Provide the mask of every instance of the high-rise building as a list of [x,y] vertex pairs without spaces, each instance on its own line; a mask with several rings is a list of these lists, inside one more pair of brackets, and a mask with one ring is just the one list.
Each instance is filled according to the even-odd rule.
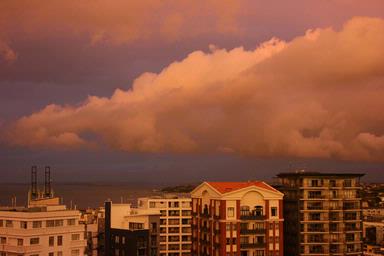
[[130,204],[113,204],[110,200],[105,203],[105,233],[104,231],[105,240],[104,247],[106,256],[129,256],[133,255],[142,256],[159,256],[159,212],[155,210],[133,208]]
[[280,184],[277,188],[285,194],[284,200],[285,238],[285,242],[284,255],[308,256],[313,255],[362,255],[362,216],[360,192],[360,178],[364,174],[348,173],[323,173],[299,171],[300,172],[284,173],[278,174]]
[[266,183],[259,181],[253,181],[249,182],[205,182],[198,186],[191,192],[192,202],[192,255],[201,256],[205,255],[220,256],[265,256],[269,255],[278,256],[283,256],[283,194]]
[[191,256],[191,197],[184,197],[169,195],[164,195],[164,196],[141,198],[138,199],[138,207],[144,209],[149,209],[158,210],[160,213],[160,256]]

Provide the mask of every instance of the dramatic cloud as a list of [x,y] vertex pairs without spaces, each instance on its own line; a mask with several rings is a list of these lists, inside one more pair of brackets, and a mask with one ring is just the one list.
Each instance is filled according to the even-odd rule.
[[4,34],[10,34],[21,33],[23,38],[43,36],[48,37],[52,35],[60,36],[73,34],[84,34],[88,36],[90,43],[94,44],[102,42],[107,42],[115,44],[127,43],[138,40],[156,37],[165,40],[177,40],[181,38],[189,38],[199,34],[213,33],[224,34],[239,32],[236,22],[239,9],[239,4],[237,0],[210,0],[186,1],[164,0],[144,0],[136,1],[116,0],[112,1],[98,0],[61,1],[61,0],[42,1],[36,0],[1,0],[0,5],[0,28]]
[[286,42],[274,39],[264,43],[254,50],[249,51],[240,47],[229,51],[212,46],[209,53],[197,51],[190,54],[182,61],[172,63],[158,74],[145,73],[136,79],[131,90],[125,91],[117,89],[110,98],[90,97],[79,106],[68,106],[50,105],[39,112],[26,116],[7,126],[2,137],[10,144],[31,147],[53,147],[57,148],[80,147],[94,147],[104,144],[116,149],[133,152],[229,152],[237,154],[260,156],[285,156],[331,158],[374,161],[384,161],[384,20],[372,18],[353,18],[338,31],[330,28],[307,31],[305,35]]

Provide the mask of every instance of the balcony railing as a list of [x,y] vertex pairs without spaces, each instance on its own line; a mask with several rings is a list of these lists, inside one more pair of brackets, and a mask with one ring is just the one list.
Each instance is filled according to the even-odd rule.
[[265,243],[241,243],[240,246],[241,249],[258,248],[263,248],[265,247]]
[[265,229],[261,229],[261,228],[259,229],[242,229],[240,230],[240,234],[265,234]]
[[240,218],[242,220],[263,220],[265,219],[265,215],[254,215],[251,214],[247,215],[241,215]]

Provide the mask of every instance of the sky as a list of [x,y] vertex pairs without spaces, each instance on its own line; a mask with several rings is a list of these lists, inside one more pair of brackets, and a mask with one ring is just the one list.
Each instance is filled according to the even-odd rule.
[[51,165],[56,180],[65,182],[102,181],[185,183],[206,180],[229,180],[270,179],[279,172],[297,169],[366,173],[369,181],[384,181],[380,174],[384,169],[384,50],[384,3],[380,0],[333,0],[319,1],[297,0],[288,1],[234,0],[176,1],[172,0],[130,1],[72,1],[2,0],[0,4],[0,170],[3,182],[28,182],[30,165]]

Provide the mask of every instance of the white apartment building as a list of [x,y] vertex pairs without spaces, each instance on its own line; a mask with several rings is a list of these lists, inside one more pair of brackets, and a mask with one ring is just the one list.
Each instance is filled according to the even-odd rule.
[[86,245],[84,238],[84,226],[79,224],[79,219],[80,213],[76,210],[66,210],[65,205],[25,208],[0,208],[0,256],[17,256],[21,255],[30,256],[79,256],[84,255],[84,249]]
[[138,207],[146,209],[156,209],[160,211],[160,256],[187,256],[191,255],[191,198],[187,197],[182,197],[171,195],[166,196],[162,196],[142,198],[138,198]]
[[44,190],[39,190],[37,183],[37,166],[32,166],[32,179],[31,188],[28,195],[28,203],[27,207],[16,207],[16,205],[0,208],[0,256],[83,256],[86,245],[86,241],[84,237],[85,230],[84,225],[79,224],[80,214],[79,210],[68,210],[65,205],[60,204],[60,197],[55,197],[51,186],[50,171],[50,167],[45,167],[45,181]]

